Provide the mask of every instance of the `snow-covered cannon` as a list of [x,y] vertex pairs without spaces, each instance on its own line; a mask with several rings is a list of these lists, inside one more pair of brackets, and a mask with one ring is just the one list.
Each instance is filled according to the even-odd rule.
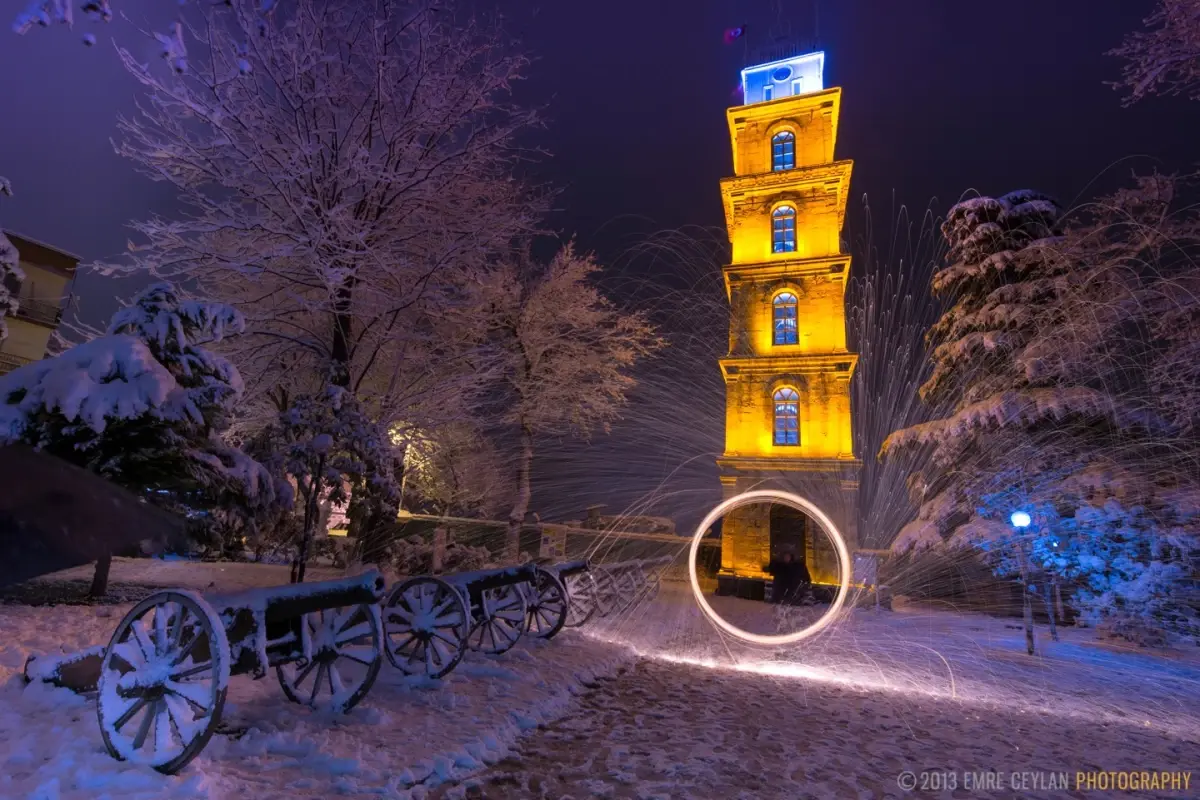
[[597,583],[591,574],[591,564],[587,559],[546,565],[544,569],[554,575],[563,585],[567,592],[568,610],[565,622],[566,627],[579,627],[586,623],[595,613],[597,606]]
[[591,571],[596,586],[597,612],[601,618],[614,613],[623,613],[639,603],[653,600],[658,593],[661,574],[674,560],[674,556],[664,556],[659,558],[634,560],[595,565]]
[[158,591],[135,606],[121,621],[100,658],[97,649],[60,659],[35,659],[26,664],[26,680],[40,679],[80,691],[98,690],[98,714],[104,744],[114,758],[146,764],[168,775],[179,771],[201,752],[219,725],[230,676],[248,674],[258,680],[273,667],[285,695],[294,702],[345,712],[362,700],[372,686],[383,660],[383,636],[378,604],[384,592],[384,579],[373,569],[357,577],[207,596],[183,590]]
[[500,654],[510,649],[528,629],[541,638],[549,638],[560,631],[568,614],[567,593],[560,580],[551,572],[532,563],[519,566],[457,573],[440,576],[418,576],[399,583],[389,594],[384,604],[384,624],[387,658],[402,672],[437,678],[446,675],[457,665],[468,648],[491,654]]

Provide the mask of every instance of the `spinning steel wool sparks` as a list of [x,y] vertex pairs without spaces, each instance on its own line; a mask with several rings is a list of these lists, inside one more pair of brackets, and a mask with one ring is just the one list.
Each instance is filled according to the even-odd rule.
[[[829,625],[844,604],[850,581],[850,556],[845,542],[834,523],[813,503],[795,494],[773,490],[760,490],[741,494],[726,500],[713,509],[697,528],[690,547],[688,564],[691,587],[697,602],[708,619],[724,631],[747,642],[765,645],[785,645],[798,642],[815,634]],[[833,545],[838,561],[838,581],[836,595],[826,612],[809,626],[791,633],[776,635],[764,635],[746,631],[730,623],[715,612],[704,597],[697,574],[697,555],[702,539],[713,525],[731,511],[744,506],[763,502],[779,503],[807,514],[817,523]]]

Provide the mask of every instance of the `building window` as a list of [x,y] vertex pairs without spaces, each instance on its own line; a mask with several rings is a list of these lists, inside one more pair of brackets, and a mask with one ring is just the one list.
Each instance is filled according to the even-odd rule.
[[795,389],[788,387],[784,387],[777,390],[773,395],[774,403],[774,444],[778,446],[794,446],[799,444],[798,404],[799,396]]
[[781,131],[772,137],[772,165],[773,171],[789,170],[795,168],[795,135],[789,131]]
[[775,296],[773,303],[774,345],[793,345],[798,343],[797,314],[797,296],[790,292],[783,292]]
[[772,240],[774,253],[796,252],[796,209],[789,205],[783,205],[772,211]]

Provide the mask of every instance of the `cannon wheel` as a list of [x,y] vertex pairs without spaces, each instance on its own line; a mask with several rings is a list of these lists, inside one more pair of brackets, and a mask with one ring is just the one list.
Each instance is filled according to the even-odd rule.
[[379,607],[373,603],[341,608],[327,609],[303,615],[298,625],[302,657],[298,661],[276,665],[276,674],[284,693],[290,701],[313,707],[346,713],[363,699],[375,681],[383,660],[383,635]]
[[464,655],[470,619],[467,606],[460,593],[444,580],[429,575],[407,579],[395,587],[384,603],[385,652],[392,665],[408,675],[423,674],[431,678],[440,678],[452,671]]
[[641,569],[625,569],[615,577],[614,584],[616,588],[616,608],[619,613],[625,613],[632,609],[645,588],[645,575]]
[[618,581],[618,576],[606,570],[601,569],[594,574],[597,588],[597,610],[600,617],[604,618],[621,610],[620,595],[620,589]]
[[120,622],[105,651],[98,683],[98,716],[104,745],[113,758],[146,764],[165,774],[176,774],[203,750],[219,723],[230,675],[230,651],[223,624],[211,606],[196,594],[184,591],[159,592],[138,603]]
[[479,605],[474,609],[476,621],[468,637],[470,649],[494,655],[501,654],[512,648],[526,629],[527,615],[527,606],[524,594],[516,583],[482,590]]
[[558,577],[546,570],[539,568],[536,572],[536,578],[527,591],[528,616],[526,628],[538,638],[551,639],[560,632],[566,622],[569,604],[566,589]]
[[568,595],[568,613],[565,625],[569,627],[578,627],[583,625],[594,615],[597,610],[598,591],[595,579],[589,572],[582,572],[567,576],[565,583]]
[[638,600],[639,603],[647,605],[652,604],[657,598],[659,594],[661,586],[661,576],[657,573],[647,576],[646,585],[641,595]]

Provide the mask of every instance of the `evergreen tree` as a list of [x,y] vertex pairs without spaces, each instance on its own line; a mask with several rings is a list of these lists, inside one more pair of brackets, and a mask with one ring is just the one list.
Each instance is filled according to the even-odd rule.
[[[952,410],[945,417],[894,433],[884,444],[883,455],[906,447],[930,447],[932,456],[911,483],[921,508],[916,519],[902,530],[896,549],[951,543],[978,547],[1001,574],[1019,576],[1031,592],[1048,580],[1066,585],[1085,619],[1127,636],[1192,625],[1185,604],[1163,599],[1179,581],[1187,580],[1194,538],[1184,532],[1196,522],[1195,484],[1174,440],[1177,432],[1153,386],[1163,340],[1154,323],[1164,234],[1157,180],[1143,180],[1136,188],[1105,199],[1064,230],[1057,205],[1031,191],[967,201],[952,208],[942,229],[950,248],[950,263],[934,276],[933,292],[955,300],[929,334],[936,342],[932,375],[921,390],[926,400],[947,402]],[[1033,525],[1017,530],[1008,521],[1016,509],[1031,514]]]

